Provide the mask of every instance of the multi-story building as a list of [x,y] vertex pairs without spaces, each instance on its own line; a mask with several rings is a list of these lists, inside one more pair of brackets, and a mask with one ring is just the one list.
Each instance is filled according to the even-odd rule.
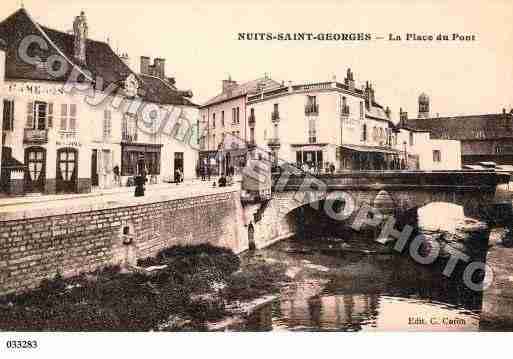
[[[3,113],[4,109],[3,108],[3,99],[4,95],[3,94],[5,70],[5,56],[6,44],[2,41],[0,41],[0,113],[4,114]],[[1,161],[3,154],[2,150],[3,144],[3,122],[1,127],[0,125],[0,179],[0,183],[2,183],[1,179],[3,174],[2,163],[4,161]]]
[[[20,164],[26,168],[21,179],[12,171],[4,171],[2,177],[3,189],[14,193],[40,192],[45,193],[68,192],[88,192],[95,187],[106,187],[131,183],[130,177],[136,175],[143,165],[155,183],[173,175],[162,172],[172,168],[172,160],[168,157],[169,148],[162,152],[163,146],[168,146],[159,136],[160,124],[171,117],[163,108],[172,104],[195,108],[192,103],[172,86],[136,73],[127,66],[125,57],[118,56],[108,44],[88,38],[88,22],[83,12],[73,20],[73,33],[62,32],[41,25],[34,21],[26,10],[22,8],[0,23],[0,37],[6,44],[6,59],[3,110],[3,164]],[[115,169],[120,169],[121,181],[115,181]],[[197,151],[192,147],[188,147],[188,151]]]
[[338,170],[379,169],[391,168],[399,163],[400,152],[393,146],[397,142],[394,123],[390,119],[390,110],[377,103],[372,85],[368,83],[361,89],[355,86],[354,74],[349,68],[344,82],[331,81],[307,84],[289,84],[266,90],[248,96],[247,105],[248,141],[273,154],[273,158],[303,166],[315,167],[322,170],[332,165]]
[[[155,160],[161,168],[158,174],[162,181],[173,181],[178,170],[182,173],[185,179],[190,179],[196,177],[196,165],[198,161],[198,127],[199,111],[198,106],[191,101],[192,91],[179,91],[175,85],[175,79],[166,77],[165,64],[165,59],[161,58],[154,59],[154,65],[149,65],[149,57],[141,57],[140,78],[143,79],[141,97],[144,103],[150,108],[158,109],[153,126],[153,135],[147,140],[162,147],[163,158],[159,161]],[[151,116],[150,111],[146,111]]]
[[432,139],[461,141],[461,161],[463,165],[470,165],[482,162],[493,162],[503,165],[513,165],[513,108],[509,113],[504,108],[501,113],[447,117],[431,116],[429,112],[429,98],[424,93],[419,98],[419,113],[418,118],[409,118],[403,115],[400,125],[405,128],[429,132]]
[[[279,83],[271,79],[267,75],[261,78],[240,84],[230,78],[222,81],[222,92],[209,100],[200,107],[201,128],[200,147],[204,158],[210,157],[210,160],[217,155],[217,150],[221,149],[231,157],[231,162],[234,167],[238,167],[243,163],[246,152],[246,144],[248,140],[249,132],[247,108],[247,95],[267,89],[279,87]],[[229,142],[226,138],[230,138]]]

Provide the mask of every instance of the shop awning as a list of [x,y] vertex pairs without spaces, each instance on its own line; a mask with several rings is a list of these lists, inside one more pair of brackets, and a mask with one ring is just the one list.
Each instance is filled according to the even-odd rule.
[[353,151],[359,152],[376,153],[397,154],[401,154],[402,152],[398,150],[389,147],[375,146],[350,145],[348,144],[349,145],[344,145],[340,146],[341,148]]

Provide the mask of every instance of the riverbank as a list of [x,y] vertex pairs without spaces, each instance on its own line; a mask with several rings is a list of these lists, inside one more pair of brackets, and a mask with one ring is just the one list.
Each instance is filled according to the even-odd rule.
[[257,258],[247,259],[242,267],[240,258],[229,250],[205,245],[185,247],[174,247],[161,251],[157,257],[140,261],[138,267],[127,272],[117,267],[109,267],[102,270],[66,279],[59,277],[45,282],[36,290],[24,295],[4,297],[0,305],[0,330],[7,331],[176,331],[188,330],[201,331],[208,330],[212,323],[217,323],[236,314],[240,316],[242,304],[278,292],[283,282],[287,280],[284,267],[278,263],[272,264],[261,261]]
[[509,248],[503,245],[501,239],[504,232],[503,228],[493,230],[490,236],[487,258],[487,264],[493,272],[493,279],[490,285],[483,293],[483,300],[480,324],[480,330],[489,331],[501,331],[507,328],[513,330],[513,313],[511,309],[513,306],[513,248]]

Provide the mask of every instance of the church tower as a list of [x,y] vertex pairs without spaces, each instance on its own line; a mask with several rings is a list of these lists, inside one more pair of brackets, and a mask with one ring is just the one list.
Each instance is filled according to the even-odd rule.
[[423,93],[421,93],[418,99],[418,118],[429,118],[430,114],[430,100],[427,94]]

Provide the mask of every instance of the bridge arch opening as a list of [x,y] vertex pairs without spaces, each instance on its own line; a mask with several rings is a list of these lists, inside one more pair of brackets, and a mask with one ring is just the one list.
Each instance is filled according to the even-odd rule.
[[419,228],[435,232],[435,231],[454,232],[458,224],[460,224],[466,219],[463,206],[458,204],[438,201],[440,202],[432,202],[418,208],[417,212],[418,214],[418,224]]

